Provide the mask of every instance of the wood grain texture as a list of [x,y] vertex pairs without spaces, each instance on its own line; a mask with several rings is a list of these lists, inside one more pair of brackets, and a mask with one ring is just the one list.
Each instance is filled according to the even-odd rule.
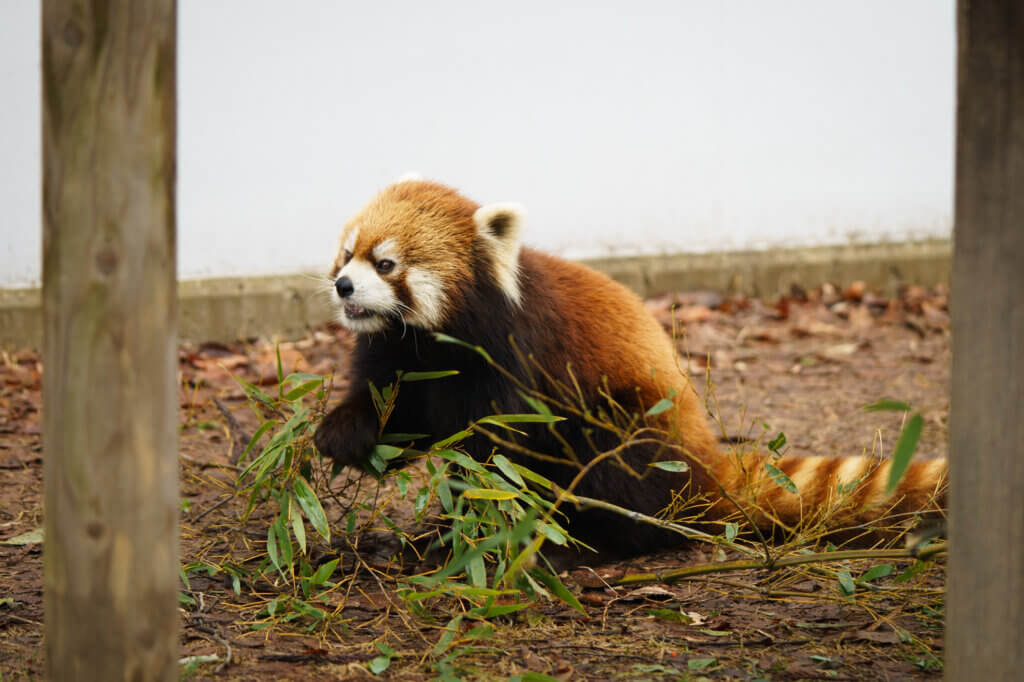
[[45,616],[47,669],[49,679],[177,680],[178,515],[175,250],[176,8],[174,0],[43,0],[43,241],[44,377],[43,424],[45,487]]
[[953,348],[950,463],[951,477],[949,591],[947,619],[946,675],[949,680],[1019,680],[1024,668],[1024,365],[1024,6],[1017,0],[993,0],[985,3],[960,0],[956,188],[952,300]]

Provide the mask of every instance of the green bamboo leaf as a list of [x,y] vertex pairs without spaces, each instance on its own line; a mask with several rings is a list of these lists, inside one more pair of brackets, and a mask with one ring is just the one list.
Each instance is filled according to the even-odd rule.
[[484,587],[486,584],[486,571],[482,554],[478,555],[467,561],[467,575],[469,576],[471,584],[477,587]]
[[315,389],[320,387],[324,381],[321,377],[301,384],[283,396],[284,401],[293,401],[307,394]]
[[497,425],[504,425],[514,423],[552,423],[565,420],[564,417],[549,414],[531,413],[522,413],[518,414],[503,414],[491,415],[478,420],[478,423],[485,423]]
[[385,401],[375,384],[371,381],[367,382],[370,393],[378,412],[384,412]]
[[381,437],[379,442],[384,444],[405,443],[410,443],[420,439],[429,437],[431,434],[405,433],[384,433]]
[[387,467],[387,463],[380,455],[373,451],[372,450],[367,459],[367,462],[373,470],[371,473],[375,472],[376,476],[379,477],[383,474]]
[[540,532],[550,541],[559,546],[565,546],[568,539],[562,530],[555,523],[549,523],[537,522],[536,529]]
[[313,583],[318,586],[323,585],[333,574],[339,562],[339,559],[334,559],[319,566],[312,578]]
[[[416,592],[412,591],[404,593],[402,596],[403,600],[413,604],[445,594],[447,590],[440,589],[426,592]],[[409,580],[415,583],[425,583],[430,581],[428,580],[424,580],[419,577],[415,577]]]
[[916,562],[909,567],[894,579],[894,582],[899,583],[906,582],[923,572],[928,567],[929,562],[917,560]]
[[373,448],[373,453],[385,461],[389,461],[403,454],[404,449],[390,445],[382,444],[378,444]]
[[242,385],[245,391],[249,396],[267,404],[272,404],[275,402],[269,396],[256,386],[236,375],[231,375],[234,380]]
[[268,526],[266,546],[268,556],[274,566],[280,571],[281,567],[280,559],[278,551],[276,523]]
[[482,347],[472,345],[450,336],[439,332],[435,332],[434,336],[437,341],[445,343],[450,343],[464,347],[477,353],[490,363],[493,364],[493,361],[491,357]]
[[463,492],[464,497],[471,499],[504,500],[516,499],[520,494],[513,492],[483,488],[471,488]]
[[296,502],[293,495],[288,494],[288,516],[291,521],[293,533],[299,545],[301,551],[304,555],[306,552],[306,538],[303,520],[302,516],[296,507]]
[[524,478],[548,490],[553,489],[553,483],[548,479],[538,474],[527,468],[509,461],[509,465]]
[[301,372],[294,372],[285,377],[283,383],[300,383],[315,380],[324,381],[325,377],[323,375]]
[[408,473],[404,471],[402,471],[395,477],[396,483],[399,489],[400,495],[404,498],[406,497],[408,489],[408,485],[412,480]]
[[557,577],[538,567],[536,567],[529,572],[529,574],[543,584],[564,602],[585,616],[587,616],[587,613],[579,601],[564,585]]
[[515,469],[512,464],[504,455],[499,454],[494,457],[492,461],[507,478],[521,487],[525,487],[525,483],[523,479]]
[[379,656],[372,659],[367,665],[368,668],[373,675],[378,675],[386,670],[390,666],[391,658],[387,656]]
[[523,400],[538,413],[550,418],[552,414],[548,406],[542,401],[531,396],[530,396],[522,391],[518,391]]
[[505,423],[493,420],[490,418],[486,417],[477,421],[473,426],[478,426],[482,424],[495,425],[512,432],[524,436],[528,435],[525,432],[510,425]]
[[910,405],[904,402],[891,399],[882,399],[864,407],[864,411],[894,411],[903,412],[908,411],[912,408]]
[[785,490],[793,494],[798,494],[798,490],[795,484],[786,473],[771,463],[766,461],[765,468],[770,477],[774,482]]
[[445,370],[441,371],[432,371],[406,372],[401,374],[401,381],[406,382],[411,382],[437,379],[460,374],[458,370]]
[[476,557],[482,556],[500,546],[518,546],[521,541],[530,535],[535,516],[531,510],[512,528],[495,533],[479,542],[471,549],[452,559],[442,570],[429,577],[430,582],[436,582],[457,574],[464,569],[466,565]]
[[558,678],[553,677],[543,673],[531,671],[528,671],[518,675],[509,678],[509,682],[559,682]]
[[893,454],[889,477],[886,489],[886,495],[891,495],[897,488],[908,468],[912,457],[915,451],[920,437],[923,424],[923,420],[920,414],[915,414],[906,424],[900,435]]
[[659,461],[648,464],[650,466],[672,472],[684,472],[689,471],[690,468],[687,462],[683,461]]
[[243,458],[248,455],[266,432],[271,428],[275,426],[278,422],[274,420],[268,420],[259,427],[252,437],[249,443],[243,452],[241,457]]
[[279,384],[283,384],[283,380],[284,376],[280,352],[279,344],[275,344],[276,364],[276,374],[277,380]]
[[855,590],[855,584],[849,571],[847,570],[842,570],[838,572],[838,580],[841,592],[846,596],[850,596],[854,594]]
[[276,536],[278,544],[278,554],[282,566],[292,566],[294,559],[293,549],[290,534],[286,526],[283,518],[279,516],[274,523]]
[[894,568],[892,564],[881,564],[873,567],[858,577],[857,582],[861,583],[868,582],[884,577],[887,577],[894,572]]
[[465,469],[478,473],[486,473],[486,469],[466,454],[453,450],[442,450],[432,453],[447,460],[455,462]]
[[657,609],[647,609],[646,612],[653,617],[670,622],[688,625],[693,623],[693,619],[689,616],[676,609],[655,608]]
[[450,487],[446,478],[442,478],[438,483],[436,487],[436,492],[445,512],[450,514],[453,510],[453,502]]
[[531,605],[530,602],[512,604],[490,604],[482,614],[482,618],[492,618],[510,614],[521,610]]
[[299,599],[293,599],[289,602],[294,609],[302,614],[312,618],[317,621],[321,621],[326,617],[326,613],[321,609],[313,606]]
[[656,403],[645,412],[645,416],[650,417],[656,416],[674,407],[673,401],[666,398],[663,398]]
[[426,487],[421,487],[417,492],[416,499],[414,503],[414,511],[417,516],[423,513],[429,499],[429,489]]
[[472,435],[471,430],[463,430],[435,443],[431,447],[432,450],[443,449]]
[[461,614],[451,619],[446,625],[443,633],[431,653],[436,657],[441,655],[450,647],[459,631],[463,616]]
[[276,445],[272,442],[256,457],[238,474],[238,479],[241,480],[255,468],[256,472],[253,477],[253,484],[262,481],[267,471],[277,463],[283,454],[284,449],[284,445]]
[[326,515],[318,498],[307,482],[300,475],[294,479],[293,487],[296,497],[306,516],[315,530],[326,542],[330,543],[330,530],[327,522]]

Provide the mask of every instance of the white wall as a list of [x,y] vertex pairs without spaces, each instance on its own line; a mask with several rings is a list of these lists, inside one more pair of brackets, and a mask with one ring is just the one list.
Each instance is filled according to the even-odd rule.
[[[525,0],[498,5],[465,1],[336,3],[319,0],[179,0],[179,273],[184,278],[324,269],[342,220],[392,178],[410,169],[459,187],[478,201],[516,200],[528,207],[527,242],[570,256],[769,247],[948,235],[951,231],[955,49],[953,0],[678,2],[671,0],[604,3]],[[39,0],[0,0],[0,190],[2,237],[0,286],[39,284]]]

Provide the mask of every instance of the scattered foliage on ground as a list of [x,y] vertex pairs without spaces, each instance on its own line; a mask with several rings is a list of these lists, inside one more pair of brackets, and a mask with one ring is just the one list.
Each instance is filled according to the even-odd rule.
[[[311,434],[334,389],[343,388],[350,337],[343,329],[322,329],[292,343],[205,344],[181,348],[182,568],[183,678],[307,679],[314,670],[323,677],[478,679],[763,679],[923,677],[940,674],[945,574],[941,554],[915,559],[899,555],[809,557],[807,544],[771,545],[769,557],[727,525],[717,537],[654,556],[557,575],[532,556],[536,544],[571,541],[542,485],[498,452],[489,462],[474,462],[459,451],[460,433],[439,441],[426,452],[408,451],[409,434],[382,434],[371,472],[337,471],[312,455]],[[704,293],[667,295],[647,301],[650,309],[679,340],[680,350],[729,447],[788,448],[788,454],[901,454],[916,445],[918,458],[944,455],[948,409],[949,324],[945,292],[908,287],[899,297],[881,298],[856,285],[847,289],[795,290],[772,305]],[[42,525],[38,355],[21,350],[3,357],[0,402],[0,539],[0,577],[0,667],[6,680],[41,674],[41,559],[35,529]],[[381,415],[400,397],[402,380],[444,381],[444,376],[406,376],[376,390]],[[516,428],[508,415],[494,415],[480,430]],[[877,404],[885,395],[907,400],[909,405]],[[403,469],[385,467],[390,460],[415,459]],[[870,402],[894,412],[864,412]],[[540,407],[530,418],[547,418]]]

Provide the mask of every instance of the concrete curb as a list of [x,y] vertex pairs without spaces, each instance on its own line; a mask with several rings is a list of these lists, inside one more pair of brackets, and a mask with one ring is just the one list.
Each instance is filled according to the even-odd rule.
[[[789,291],[794,282],[808,288],[829,282],[842,286],[859,280],[885,295],[894,295],[903,284],[949,285],[951,278],[952,244],[948,239],[916,242],[800,248],[796,249],[604,258],[583,261],[645,296],[670,291],[710,290],[725,293],[770,298]],[[331,309],[316,276],[290,275],[265,277],[223,278],[180,282],[179,287],[179,337],[185,340],[231,340],[258,337],[294,338],[331,318]],[[0,289],[0,348],[40,347],[42,338],[41,295],[39,289]]]

